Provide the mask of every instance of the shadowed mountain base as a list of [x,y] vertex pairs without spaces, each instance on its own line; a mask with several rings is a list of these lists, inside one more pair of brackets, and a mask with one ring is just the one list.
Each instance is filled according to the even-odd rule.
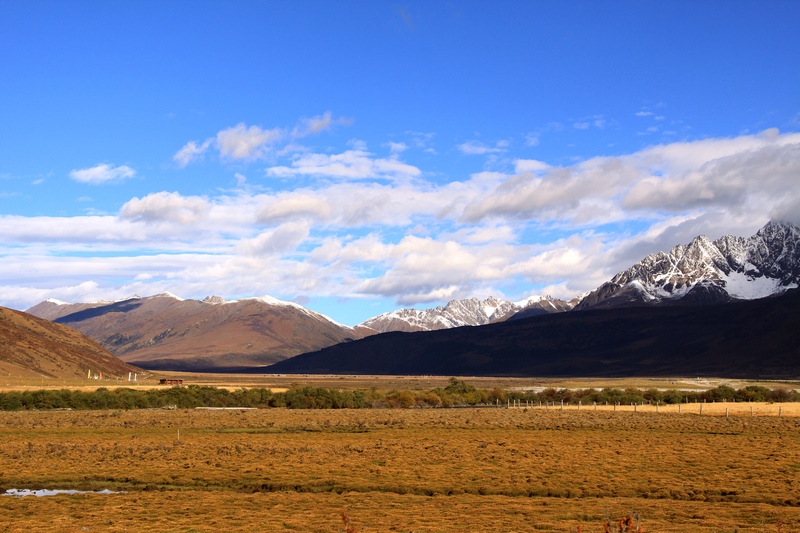
[[753,378],[798,378],[800,370],[800,291],[794,289],[781,296],[752,301],[697,307],[639,307],[578,312],[539,316],[483,326],[417,333],[387,333],[301,355],[262,369],[270,373],[336,373],[359,374],[524,376],[554,377],[675,376],[707,376]]

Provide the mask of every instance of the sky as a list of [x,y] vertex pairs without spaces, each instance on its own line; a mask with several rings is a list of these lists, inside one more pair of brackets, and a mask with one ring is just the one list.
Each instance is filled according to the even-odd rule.
[[169,292],[184,298],[270,296],[299,303],[349,326],[400,307],[430,308],[453,299],[493,296],[517,301],[536,295],[570,298],[594,288],[647,255],[689,242],[695,236],[751,235],[772,218],[800,224],[800,2],[792,1],[346,1],[208,1],[72,2],[0,0],[0,305],[23,310],[49,297],[79,303]]

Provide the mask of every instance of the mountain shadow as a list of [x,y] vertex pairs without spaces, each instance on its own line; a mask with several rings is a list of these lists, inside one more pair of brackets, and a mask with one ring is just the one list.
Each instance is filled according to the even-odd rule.
[[481,326],[412,333],[386,333],[300,355],[256,371],[272,373],[326,373],[418,375],[456,375],[566,377],[683,376],[707,376],[770,379],[800,379],[800,292],[798,288],[782,295],[758,300],[703,306],[629,307],[544,315]]

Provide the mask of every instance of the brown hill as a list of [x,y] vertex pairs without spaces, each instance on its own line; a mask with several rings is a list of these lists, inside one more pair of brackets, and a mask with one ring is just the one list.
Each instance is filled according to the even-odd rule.
[[91,339],[69,327],[51,322],[22,312],[0,307],[0,375],[9,375],[27,377],[46,377],[62,379],[80,377],[86,377],[88,372],[103,373],[104,377],[127,377],[127,373],[141,370],[128,365],[103,348]]
[[139,297],[111,303],[72,304],[50,301],[43,302],[28,310],[31,314],[73,327],[95,340],[124,361],[149,369],[167,369],[196,371],[267,365],[301,353],[312,351],[365,336],[366,330],[346,327],[298,305],[266,297],[229,301],[215,296],[204,300],[183,300],[168,293],[144,298]]

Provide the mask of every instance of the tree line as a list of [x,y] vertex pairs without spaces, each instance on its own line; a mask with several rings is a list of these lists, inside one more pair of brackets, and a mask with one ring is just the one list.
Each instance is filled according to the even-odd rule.
[[123,409],[222,407],[284,408],[294,409],[389,408],[484,406],[505,406],[512,402],[534,405],[545,404],[585,405],[598,404],[669,404],[703,402],[800,402],[800,393],[791,389],[778,388],[774,389],[753,385],[738,389],[724,385],[705,391],[691,391],[626,388],[580,389],[562,389],[550,388],[540,391],[524,391],[500,389],[479,389],[462,380],[451,378],[447,386],[426,390],[399,390],[381,391],[376,388],[361,390],[341,390],[329,388],[296,385],[283,392],[274,392],[265,388],[254,388],[231,391],[222,388],[192,385],[161,389],[139,390],[124,388],[109,389],[101,387],[94,391],[60,390],[13,391],[0,393],[0,409],[7,411],[72,409],[76,410]]

